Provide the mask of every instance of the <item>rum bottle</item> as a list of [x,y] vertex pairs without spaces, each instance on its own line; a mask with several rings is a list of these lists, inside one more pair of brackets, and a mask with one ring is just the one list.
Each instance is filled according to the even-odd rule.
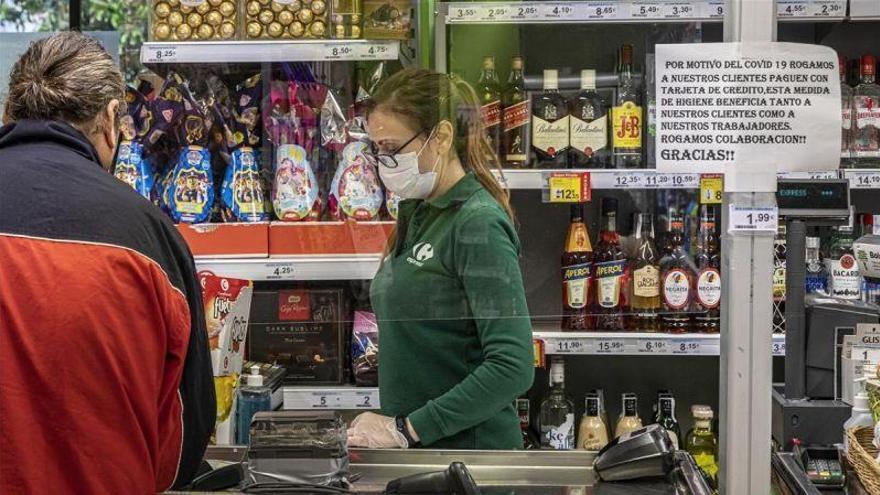
[[566,151],[569,145],[569,122],[567,104],[565,100],[558,91],[558,72],[554,70],[545,70],[543,74],[543,91],[534,98],[532,109],[532,144],[536,157],[535,166],[541,168],[566,168],[567,162],[567,156]]
[[861,298],[861,287],[862,283],[860,273],[853,252],[853,228],[851,223],[836,228],[836,233],[834,237],[828,259],[826,261],[829,276],[828,291],[830,296],[838,299],[857,300]]
[[605,168],[608,160],[608,138],[606,102],[596,93],[596,70],[581,70],[581,90],[572,101],[572,111],[570,117],[570,139],[569,164],[570,168]]
[[629,311],[629,329],[633,331],[654,332],[659,330],[658,313],[661,307],[660,286],[659,256],[654,239],[654,233],[653,214],[636,214],[635,236],[637,247],[637,254],[631,263],[631,283]]
[[593,325],[589,314],[592,285],[592,269],[593,253],[586,225],[583,219],[583,205],[579,204],[571,207],[571,220],[566,241],[566,246],[562,258],[563,300],[563,318],[562,329],[574,331],[591,329]]
[[642,133],[643,119],[643,111],[639,89],[633,75],[633,45],[626,44],[621,47],[618,71],[618,83],[617,94],[612,112],[612,141],[614,161],[617,168],[637,168],[642,166],[642,157],[643,137]]
[[717,220],[714,206],[702,205],[696,260],[697,269],[696,284],[696,292],[694,302],[695,315],[694,320],[695,331],[709,333],[717,333],[720,329],[720,311],[721,289],[720,258],[719,240],[716,232]]
[[541,449],[570,450],[574,448],[575,442],[574,408],[572,403],[565,397],[564,382],[564,361],[560,358],[552,358],[550,372],[550,391],[548,396],[541,404],[540,413]]
[[489,139],[491,146],[500,162],[501,156],[500,146],[502,133],[502,110],[500,84],[496,73],[494,57],[487,56],[483,58],[482,71],[477,86],[481,107],[481,119]]
[[625,292],[628,280],[628,273],[626,256],[621,247],[619,234],[617,230],[617,217],[618,201],[613,198],[602,198],[603,224],[599,242],[594,255],[594,282],[596,286],[593,312],[596,316],[596,329],[602,331],[624,331],[624,321],[622,310],[628,306]]
[[516,168],[525,168],[528,164],[528,157],[530,145],[530,133],[531,115],[530,106],[525,87],[523,72],[523,58],[519,56],[514,56],[511,62],[511,71],[503,95],[503,153],[502,162],[505,167]]
[[667,393],[659,398],[657,423],[668,432],[675,449],[678,450],[680,446],[681,433],[679,424],[675,416],[675,399],[672,395]]
[[689,329],[690,325],[688,312],[693,298],[692,283],[692,266],[683,246],[684,242],[683,235],[684,221],[677,210],[670,208],[669,214],[671,230],[669,234],[669,254],[661,260],[661,266],[662,328],[663,332],[678,333],[686,333]]
[[841,136],[841,164],[845,166],[851,165],[853,133],[853,118],[854,114],[853,109],[853,88],[846,82],[847,76],[846,70],[847,70],[846,58],[841,55],[839,57],[839,71],[841,94],[841,115],[842,119]]

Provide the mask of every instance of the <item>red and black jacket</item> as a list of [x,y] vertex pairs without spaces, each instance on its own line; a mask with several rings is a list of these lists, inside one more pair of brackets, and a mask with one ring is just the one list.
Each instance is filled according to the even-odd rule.
[[99,167],[94,148],[80,132],[61,122],[21,121],[0,128],[0,484],[4,493],[152,493],[187,484],[196,473],[215,423],[216,405],[200,290],[190,250],[173,225],[155,206]]

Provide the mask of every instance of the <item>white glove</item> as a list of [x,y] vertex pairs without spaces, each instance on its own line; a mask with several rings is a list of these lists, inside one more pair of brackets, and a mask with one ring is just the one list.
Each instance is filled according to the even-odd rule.
[[347,432],[349,447],[361,447],[373,449],[382,448],[408,448],[407,438],[397,430],[395,418],[368,412],[364,412],[353,420]]

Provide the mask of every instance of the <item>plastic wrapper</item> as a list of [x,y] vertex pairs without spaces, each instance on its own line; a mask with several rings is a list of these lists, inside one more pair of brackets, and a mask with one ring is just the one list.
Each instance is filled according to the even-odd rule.
[[152,124],[152,113],[150,103],[145,96],[136,89],[129,87],[126,93],[126,99],[128,106],[128,113],[122,117],[120,124],[121,139],[114,167],[114,176],[131,186],[139,194],[149,199],[155,182],[155,171],[150,159],[146,156],[143,142]]
[[245,0],[245,35],[247,39],[311,39],[327,37],[327,17],[328,5],[326,0]]
[[360,221],[377,220],[383,205],[384,195],[375,164],[366,155],[368,148],[367,144],[361,141],[354,141],[345,146],[340,156],[340,160],[330,187],[328,198],[331,215],[338,220],[352,219]]
[[363,8],[363,4],[362,0],[331,0],[332,9],[331,20],[331,37],[337,39],[357,39],[362,37]]
[[317,220],[320,214],[321,202],[319,195],[319,184],[310,164],[306,157],[306,150],[298,145],[289,144],[276,147],[275,160],[275,175],[272,193],[272,203],[279,220],[288,221]]
[[150,38],[155,41],[189,41],[212,40],[231,40],[237,38],[239,29],[238,0],[151,0],[151,23]]
[[354,316],[354,322],[352,335],[351,354],[352,367],[355,381],[358,386],[373,387],[378,386],[378,376],[379,328],[374,314],[369,312],[355,311]]

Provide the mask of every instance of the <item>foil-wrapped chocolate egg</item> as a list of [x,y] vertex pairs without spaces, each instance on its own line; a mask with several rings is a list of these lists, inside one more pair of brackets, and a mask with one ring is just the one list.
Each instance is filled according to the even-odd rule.
[[157,23],[154,27],[154,35],[157,40],[164,40],[168,39],[171,35],[172,30],[170,26],[166,23]]
[[350,37],[354,39],[359,39],[361,36],[361,31],[360,27],[356,25],[353,25],[350,27],[351,33]]
[[170,14],[171,10],[171,6],[166,2],[161,2],[155,5],[154,11],[155,15],[160,18],[166,18]]
[[186,40],[190,38],[192,34],[192,28],[187,24],[180,24],[175,31],[178,40]]
[[291,0],[287,6],[289,11],[297,12],[302,8],[302,4],[301,4],[300,0]]
[[317,20],[312,23],[309,28],[311,34],[315,37],[320,38],[325,36],[326,32],[326,27],[323,21]]
[[254,17],[258,16],[261,10],[261,4],[256,0],[252,0],[247,3],[246,7],[246,11],[249,16]]
[[322,0],[313,0],[311,3],[311,11],[316,15],[321,15],[325,12],[326,8],[326,3]]
[[262,33],[262,29],[263,29],[261,24],[257,22],[249,22],[247,25],[247,34],[249,38],[259,38]]
[[258,0],[258,1],[261,5],[265,6],[269,5],[270,1],[271,0]]
[[354,24],[360,24],[361,20],[360,15],[358,14],[352,14],[351,17],[351,23]]
[[216,8],[220,6],[222,4],[224,0],[208,0],[208,2],[212,7]]
[[271,22],[267,27],[267,31],[270,36],[274,38],[280,37],[284,32],[284,27],[278,22]]
[[170,7],[174,8],[179,6],[180,4],[180,0],[167,0],[167,4],[168,3]]
[[188,5],[184,4],[182,4],[179,8],[180,12],[186,15],[194,11],[194,8]]
[[285,26],[289,26],[295,19],[295,15],[289,11],[285,10],[277,14],[277,20],[281,25]]
[[263,25],[267,25],[274,21],[274,13],[270,10],[262,10],[258,17],[259,22],[263,24]]
[[307,24],[311,23],[314,17],[312,11],[304,8],[298,12],[298,18],[302,23]]
[[201,24],[197,30],[197,32],[199,39],[207,40],[213,38],[214,34],[214,29],[211,25],[207,24]]
[[342,15],[338,14],[334,14],[332,17],[331,21],[335,24],[342,24],[344,23],[344,19]]
[[203,19],[201,15],[195,12],[192,12],[187,17],[187,23],[191,28],[196,29],[203,24]]
[[219,28],[221,38],[226,39],[230,39],[234,37],[236,33],[236,29],[235,25],[231,22],[224,22]]
[[215,28],[221,25],[223,21],[223,16],[217,11],[210,11],[205,17],[204,19],[207,24]]
[[225,17],[230,17],[235,15],[236,10],[234,2],[229,1],[225,1],[220,4],[219,9],[220,13]]
[[286,5],[285,5],[280,2],[276,1],[272,1],[270,5],[270,9],[274,12],[276,13],[280,13],[282,11],[286,10]]
[[202,15],[204,15],[208,13],[211,9],[211,7],[209,3],[205,2],[203,2],[196,7],[196,12]]
[[169,14],[168,19],[168,23],[171,27],[176,28],[184,23],[184,17],[182,13],[178,11],[174,11]]
[[295,21],[289,26],[288,30],[289,34],[295,38],[300,38],[304,35],[305,31],[305,27],[300,21]]
[[343,38],[345,38],[345,26],[340,24],[335,24],[334,27],[334,37],[338,39]]

